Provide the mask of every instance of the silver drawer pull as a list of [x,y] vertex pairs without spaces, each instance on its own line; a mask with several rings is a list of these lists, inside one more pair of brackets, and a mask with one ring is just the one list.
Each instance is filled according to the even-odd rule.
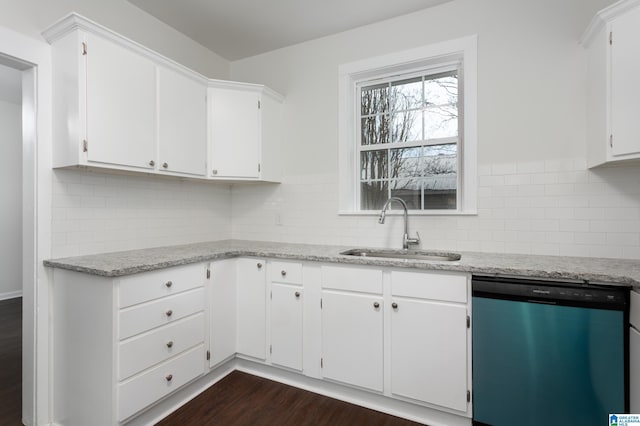
[[300,292],[296,291],[295,293],[295,297],[298,298],[300,297]]
[[173,313],[173,311],[171,310],[167,310],[165,313],[167,317],[171,317]]
[[165,285],[167,288],[171,288],[173,284],[172,281],[167,281],[165,284]]
[[380,306],[379,302],[374,302],[373,305],[375,309],[376,307],[376,309],[380,307]]
[[263,263],[257,263],[257,268],[260,269],[261,269],[263,265],[261,264]]
[[165,378],[167,382],[171,382],[173,377],[172,374],[168,374]]
[[166,344],[166,345],[168,348],[172,348],[173,344],[174,344],[173,341],[168,341]]
[[288,273],[284,270],[283,271],[282,269],[281,274],[284,278],[287,274]]

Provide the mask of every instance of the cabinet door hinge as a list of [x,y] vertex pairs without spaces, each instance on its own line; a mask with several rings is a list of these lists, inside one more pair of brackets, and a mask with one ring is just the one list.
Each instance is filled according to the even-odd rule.
[[261,102],[262,101],[258,100],[258,109],[262,108],[261,107]]
[[270,345],[269,349],[269,353],[272,354],[272,345]]
[[320,300],[320,306],[322,310],[323,306],[322,297]]
[[272,296],[272,291],[270,291],[270,299],[274,298]]
[[470,402],[471,400],[471,394],[470,390],[467,390],[467,402]]
[[609,36],[609,44],[612,45],[613,41],[612,31],[610,31]]
[[323,367],[323,358],[321,358],[321,363],[320,361],[321,367],[322,369]]
[[262,164],[258,163],[258,172],[262,171],[261,170],[261,165]]
[[82,42],[82,56],[87,55],[87,46],[86,42]]
[[83,152],[88,152],[88,142],[85,138],[85,140],[83,140]]
[[609,139],[609,143],[611,148],[613,147],[613,135],[611,134]]
[[207,350],[206,355],[206,360],[210,360],[210,356],[211,356],[210,350]]
[[207,269],[206,274],[206,278],[209,279],[210,279],[211,275],[211,273],[210,269]]
[[470,328],[471,323],[471,319],[469,315],[467,315],[466,318],[466,327],[469,328]]

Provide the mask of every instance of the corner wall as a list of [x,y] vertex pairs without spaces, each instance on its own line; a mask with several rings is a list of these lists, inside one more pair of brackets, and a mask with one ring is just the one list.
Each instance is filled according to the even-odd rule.
[[540,0],[456,0],[433,8],[235,62],[231,66],[232,79],[266,84],[285,95],[283,158],[285,179],[279,188],[237,187],[232,191],[233,238],[316,243],[401,247],[402,221],[398,216],[379,226],[374,216],[338,216],[338,68],[340,64],[477,33],[478,37],[478,129],[479,195],[477,216],[411,216],[410,231],[422,234],[422,248],[608,257],[640,258],[640,165],[587,170],[585,162],[586,132],[586,55],[578,40],[597,10],[611,4],[612,0]]

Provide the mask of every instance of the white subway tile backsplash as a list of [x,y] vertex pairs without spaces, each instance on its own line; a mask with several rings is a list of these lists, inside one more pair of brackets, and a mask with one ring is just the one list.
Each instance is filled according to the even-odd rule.
[[[267,184],[231,186],[146,177],[114,175],[72,170],[56,170],[53,174],[52,244],[54,257],[228,238],[359,246],[383,246],[400,247],[403,223],[401,215],[390,215],[384,225],[377,224],[377,215],[338,216],[338,177],[332,173],[286,176],[280,185]],[[640,191],[638,167],[602,168],[587,171],[585,160],[581,158],[479,165],[478,216],[410,216],[410,233],[421,232],[423,248],[448,250],[528,253],[532,254],[640,258]]]

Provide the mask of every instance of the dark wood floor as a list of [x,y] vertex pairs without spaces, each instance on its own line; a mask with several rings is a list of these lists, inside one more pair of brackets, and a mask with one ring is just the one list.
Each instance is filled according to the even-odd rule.
[[280,426],[325,425],[409,426],[417,423],[364,408],[241,372],[235,371],[214,385],[190,402],[160,422],[156,426],[201,426],[208,425],[243,426],[276,425]]
[[22,298],[0,301],[0,425],[7,426],[21,425],[21,403],[22,385],[21,381],[22,361]]

